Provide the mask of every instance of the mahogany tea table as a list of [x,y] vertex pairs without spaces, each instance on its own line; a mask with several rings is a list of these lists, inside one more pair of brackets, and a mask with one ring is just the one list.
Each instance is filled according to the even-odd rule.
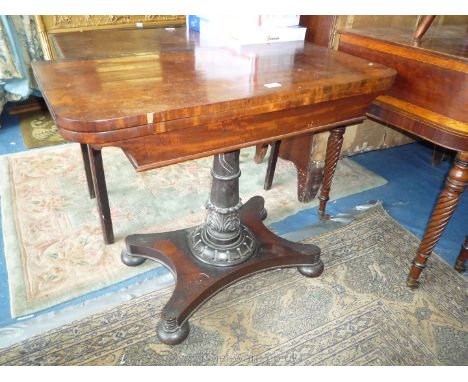
[[163,309],[157,333],[163,343],[174,345],[183,341],[189,333],[188,319],[199,307],[216,293],[240,279],[255,273],[275,268],[296,267],[307,277],[318,277],[323,271],[319,247],[291,242],[274,235],[262,222],[266,215],[263,199],[257,196],[242,204],[239,194],[239,152],[241,148],[302,134],[335,129],[361,121],[371,101],[391,87],[395,74],[393,70],[352,56],[303,42],[277,43],[243,47],[216,47],[187,39],[187,43],[155,53],[78,61],[35,62],[33,68],[37,81],[60,132],[66,139],[85,144],[96,150],[109,146],[121,147],[138,172],[206,156],[214,156],[211,193],[207,205],[206,221],[199,226],[171,232],[131,235],[126,238],[121,261],[130,266],[136,266],[148,259],[162,263],[173,272],[176,284],[172,297]]

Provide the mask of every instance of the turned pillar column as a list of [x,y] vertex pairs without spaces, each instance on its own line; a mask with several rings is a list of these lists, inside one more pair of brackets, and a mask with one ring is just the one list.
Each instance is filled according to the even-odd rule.
[[239,166],[239,158],[240,150],[227,153],[214,155],[212,174],[212,184],[210,198],[207,204],[206,224],[199,227],[189,236],[190,247],[194,256],[204,263],[217,266],[230,266],[238,264],[246,260],[256,251],[256,239],[248,228],[240,223],[240,210],[242,206],[239,196],[239,178],[241,174]]

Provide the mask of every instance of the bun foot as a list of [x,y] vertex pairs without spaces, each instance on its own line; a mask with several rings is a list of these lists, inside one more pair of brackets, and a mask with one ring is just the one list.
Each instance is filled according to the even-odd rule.
[[220,262],[213,265],[197,257],[210,252],[201,249],[206,252],[195,251],[200,242],[192,238],[200,227],[184,229],[170,232],[132,235],[126,238],[126,248],[129,253],[123,252],[124,263],[129,256],[131,260],[140,256],[146,259],[153,260],[168,267],[174,275],[176,284],[172,296],[161,311],[161,319],[156,328],[156,333],[162,344],[175,345],[182,343],[189,335],[190,329],[188,321],[195,311],[217,293],[233,283],[250,275],[269,270],[284,268],[299,268],[306,277],[317,277],[323,272],[323,264],[320,260],[320,248],[312,244],[296,243],[279,237],[265,227],[260,218],[264,205],[264,199],[258,196],[250,199],[240,210],[237,219],[245,245],[238,252],[246,257],[239,264],[226,266],[226,260],[237,261],[231,248],[225,251],[226,256],[221,258],[221,251],[215,248],[217,252],[213,252],[213,259]]
[[145,262],[146,259],[142,257],[133,255],[128,252],[126,247],[122,250],[121,255],[121,259],[124,264],[128,266],[136,266],[140,265]]
[[321,275],[324,269],[324,265],[322,261],[320,259],[318,262],[313,265],[309,266],[301,266],[297,268],[300,273],[306,277],[312,278],[317,277]]
[[157,325],[157,335],[161,342],[168,345],[175,345],[179,344],[185,340],[188,335],[190,331],[190,327],[188,321],[185,321],[181,326],[177,326],[176,319],[172,319],[170,320],[161,320]]

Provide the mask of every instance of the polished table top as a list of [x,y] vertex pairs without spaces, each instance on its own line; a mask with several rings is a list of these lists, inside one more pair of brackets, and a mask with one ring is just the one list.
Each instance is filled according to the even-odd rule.
[[[120,31],[129,34],[117,44],[123,47],[115,57],[73,61],[35,62],[33,68],[40,87],[59,128],[83,132],[106,131],[218,113],[239,111],[268,112],[387,89],[393,80],[394,71],[380,65],[372,65],[361,59],[307,43],[295,42],[254,45],[242,48],[209,46],[199,42],[198,33],[186,33],[184,29],[169,31],[162,29]],[[139,34],[154,44],[129,44],[139,40]]]
[[353,34],[362,35],[383,41],[391,42],[397,45],[414,48],[416,50],[423,51],[429,54],[434,54],[468,63],[468,25],[451,25],[431,26],[421,40],[418,46],[415,45],[413,38],[414,30],[401,28],[381,27],[354,29],[347,30],[344,32]]
[[395,126],[446,148],[461,151],[468,151],[468,116],[466,111],[468,103],[468,60],[466,56],[466,47],[468,42],[467,25],[457,26],[432,26],[421,40],[420,46],[415,46],[412,41],[412,32],[390,28],[371,28],[345,31],[341,32],[339,50],[365,59],[374,61],[395,69],[398,73],[394,86],[386,95],[377,97],[369,109],[369,116],[378,121]]
[[288,42],[243,46],[221,45],[200,39],[200,34],[183,28],[171,30],[161,29],[125,30],[109,33],[95,32],[92,39],[88,32],[67,35],[68,46],[62,39],[62,52],[90,44],[85,56],[104,47],[100,58],[72,60],[69,55],[63,60],[33,63],[33,69],[39,86],[61,134],[70,141],[103,146],[121,147],[137,170],[141,171],[302,134],[328,130],[334,126],[358,123],[364,119],[366,109],[372,100],[390,88],[394,81],[395,71],[384,66],[366,61],[347,54],[304,42]]

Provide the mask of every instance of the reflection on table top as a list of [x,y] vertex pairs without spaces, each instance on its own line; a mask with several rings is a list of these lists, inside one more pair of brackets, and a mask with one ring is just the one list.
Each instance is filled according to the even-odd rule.
[[[304,42],[279,42],[241,47],[237,46],[218,46],[201,41],[198,32],[187,33],[184,27],[176,30],[157,29],[87,32],[67,34],[67,44],[61,46],[62,51],[67,51],[66,59],[53,62],[36,62],[33,67],[40,87],[52,113],[61,128],[79,131],[104,131],[109,128],[116,129],[206,114],[253,108],[262,108],[266,111],[274,111],[383,90],[393,81],[394,71],[378,64],[372,64],[352,56]],[[77,50],[84,56],[99,51],[98,46],[106,46],[101,56],[85,60],[70,60],[74,57],[67,50]],[[89,42],[87,50],[78,50],[86,46],[85,41]]]
[[151,54],[158,50],[177,49],[186,49],[193,48],[200,43],[200,34],[182,27],[176,28],[160,28],[95,30],[80,32],[72,32],[57,34],[50,34],[51,39],[58,57],[58,59],[69,59],[73,60],[106,58],[133,55],[142,55]]
[[415,47],[413,40],[413,36],[414,30],[397,28],[369,28],[345,30],[344,32],[371,37],[379,40],[388,41],[397,44],[412,47],[426,51],[446,55],[452,58],[467,61],[468,55],[468,25],[443,25],[441,26],[431,26],[423,37],[419,46]]

